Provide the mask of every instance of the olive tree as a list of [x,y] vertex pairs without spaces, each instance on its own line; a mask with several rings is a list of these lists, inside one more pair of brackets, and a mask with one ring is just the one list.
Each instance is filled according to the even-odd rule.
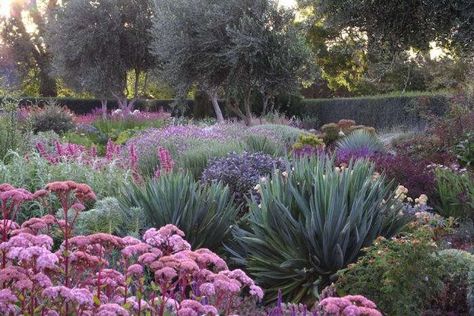
[[218,121],[224,121],[223,115],[218,102],[219,91],[223,88],[229,73],[229,66],[222,54],[228,42],[226,29],[227,19],[223,12],[219,12],[219,1],[209,0],[197,0],[192,2],[185,0],[155,0],[155,8],[156,12],[152,32],[154,39],[151,46],[151,50],[163,62],[160,69],[163,76],[179,95],[184,96],[195,85],[207,93],[211,101]]
[[310,51],[300,30],[294,23],[294,12],[279,7],[276,1],[261,0],[253,1],[230,0],[226,4],[232,8],[231,12],[240,12],[238,19],[227,27],[231,45],[226,46],[225,55],[230,67],[230,73],[228,81],[228,91],[230,97],[228,103],[232,110],[249,124],[252,114],[252,95],[259,92],[263,98],[263,114],[265,114],[269,100],[281,92],[290,93],[297,91],[302,81],[310,79],[314,70],[310,61],[311,57]]
[[[126,109],[131,110],[138,95],[139,76],[155,66],[156,60],[149,52],[148,48],[150,41],[149,31],[153,12],[149,0],[100,0],[92,2],[87,0],[69,0],[56,12],[54,20],[48,30],[48,41],[54,56],[53,62],[54,68],[54,73],[64,81],[66,85],[78,92],[88,92],[103,100],[103,108],[105,108],[107,98],[113,97],[117,98],[121,107]],[[134,94],[130,95],[126,89],[128,78],[132,73],[134,77]],[[127,101],[131,96],[132,102]]]
[[197,0],[192,2],[184,0],[155,0],[156,16],[153,31],[152,51],[163,61],[161,70],[169,82],[184,96],[193,86],[197,86],[208,94],[213,105],[218,121],[224,120],[218,101],[219,92],[223,91],[227,99],[226,106],[248,124],[250,124],[252,113],[251,95],[259,91],[267,101],[279,91],[288,91],[296,88],[308,69],[309,52],[302,37],[295,26],[293,13],[278,7],[274,0],[230,0],[226,1],[208,0]]

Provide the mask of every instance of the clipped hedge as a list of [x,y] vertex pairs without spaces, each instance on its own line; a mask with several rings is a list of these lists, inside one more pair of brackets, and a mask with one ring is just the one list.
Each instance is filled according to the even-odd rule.
[[398,96],[385,96],[350,98],[324,99],[306,99],[289,110],[289,114],[303,117],[307,116],[312,117],[317,117],[321,124],[325,124],[338,121],[341,119],[351,119],[356,121],[357,123],[378,128],[388,128],[400,126],[414,127],[423,125],[424,119],[416,111],[417,107],[427,109],[432,113],[438,115],[443,115],[447,110],[449,96],[441,94],[437,95],[421,94],[420,95]]
[[[290,116],[307,117],[316,117],[321,125],[345,119],[351,119],[360,124],[381,128],[388,128],[400,126],[414,127],[423,125],[424,119],[414,111],[418,106],[422,107],[437,115],[442,115],[447,111],[449,95],[445,94],[412,94],[401,96],[386,95],[352,98],[317,99],[304,99],[294,96],[279,97],[276,101],[276,108]],[[200,118],[213,115],[212,107],[204,95],[194,100],[186,100],[187,105],[183,108],[173,106],[174,100],[137,100],[135,107],[141,110],[145,109],[153,111],[161,108],[174,114],[183,114],[184,116]],[[66,106],[76,114],[90,113],[93,109],[102,107],[99,99],[53,98],[24,98],[20,100],[20,105],[35,104],[40,104],[46,101],[54,101],[61,105]],[[117,100],[108,100],[108,109],[114,109],[118,107]],[[224,102],[222,102],[223,111],[228,114],[225,108]]]
[[[20,98],[19,104],[23,106],[30,105],[42,105],[46,102],[55,102],[59,105],[68,107],[73,112],[78,115],[90,113],[94,109],[101,108],[101,100],[97,99],[60,98],[36,98],[32,97],[30,98]],[[135,104],[135,108],[141,110],[157,111],[161,108],[165,111],[174,111],[173,103],[176,100],[137,100]],[[194,102],[191,100],[187,100],[187,108],[184,115],[191,115]],[[117,100],[108,100],[107,109],[114,109],[118,108]]]

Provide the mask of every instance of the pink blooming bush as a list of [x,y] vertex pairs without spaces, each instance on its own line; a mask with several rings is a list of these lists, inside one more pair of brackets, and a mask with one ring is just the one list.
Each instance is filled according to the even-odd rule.
[[329,297],[322,300],[318,305],[319,315],[324,316],[383,316],[377,309],[377,305],[363,296],[359,295],[350,295],[343,297]]
[[131,120],[139,122],[148,121],[167,119],[171,118],[171,114],[164,111],[160,107],[159,111],[153,112],[134,110],[136,111],[118,110],[114,110],[109,113],[104,114],[103,110],[99,108],[93,110],[89,113],[81,115],[77,115],[74,120],[76,124],[92,124],[96,121],[101,119],[118,120]]
[[[207,249],[192,250],[182,231],[170,224],[158,229],[152,228],[145,233],[142,240],[131,237],[120,237],[101,233],[85,236],[72,236],[74,224],[86,201],[96,199],[89,186],[70,181],[49,183],[44,190],[33,193],[4,184],[0,186],[0,208],[3,218],[0,226],[2,237],[0,252],[2,263],[0,274],[0,314],[7,315],[33,314],[50,315],[138,315],[142,314],[163,315],[170,312],[179,316],[215,315],[237,313],[243,294],[261,300],[264,292],[241,270],[229,270],[226,264],[219,256]],[[34,199],[42,200],[49,195],[55,195],[60,202],[63,215],[57,218],[52,215],[31,219],[21,225],[13,222],[21,203]],[[63,240],[58,249],[54,249],[51,236],[60,231]]]
[[[72,162],[86,165],[98,170],[113,165],[122,168],[125,170],[130,170],[136,183],[143,180],[140,172],[139,163],[140,158],[136,146],[132,143],[126,146],[120,146],[109,139],[106,148],[105,157],[98,156],[97,151],[95,147],[90,148],[80,145],[68,143],[62,143],[56,140],[51,147],[41,142],[36,142],[36,148],[41,158],[46,160],[53,165],[61,163]],[[161,146],[156,151],[156,156],[158,157],[159,165],[155,170],[154,177],[158,177],[163,173],[170,173],[173,169],[175,164],[169,151]],[[128,154],[123,155],[123,151]]]

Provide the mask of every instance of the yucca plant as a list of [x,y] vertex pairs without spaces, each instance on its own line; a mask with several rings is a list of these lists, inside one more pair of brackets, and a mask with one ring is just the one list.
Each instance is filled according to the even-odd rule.
[[380,152],[385,152],[386,150],[384,145],[382,141],[374,134],[368,132],[364,130],[357,130],[352,133],[338,141],[336,146],[338,151],[340,150],[345,151],[350,151],[357,152],[355,151],[365,150],[371,153]]
[[232,195],[228,188],[219,183],[215,183],[205,186],[195,181],[189,173],[171,173],[163,175],[159,178],[150,180],[143,185],[131,184],[125,187],[120,198],[121,208],[126,215],[128,210],[137,207],[141,208],[147,219],[147,223],[152,227],[162,227],[168,224],[174,224],[185,232],[187,240],[191,243],[193,248],[208,248],[212,250],[218,250],[227,236],[240,208],[234,203]]
[[402,205],[395,197],[393,185],[386,185],[384,177],[374,177],[374,168],[369,162],[360,160],[350,164],[348,168],[341,170],[335,167],[333,161],[329,158],[323,156],[297,160],[286,168],[292,172],[275,174],[270,182],[260,183],[260,200],[253,198],[244,226],[237,227],[233,232],[234,241],[225,248],[232,254],[236,263],[245,265],[249,271],[266,290],[267,301],[275,301],[280,289],[286,301],[311,303],[318,291],[330,282],[336,272],[356,260],[364,247],[369,246],[379,236],[391,237],[407,223],[408,219],[401,215]]

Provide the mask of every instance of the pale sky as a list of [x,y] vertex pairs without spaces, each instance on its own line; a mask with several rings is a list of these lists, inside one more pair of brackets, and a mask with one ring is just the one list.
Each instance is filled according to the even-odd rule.
[[279,3],[283,6],[288,7],[292,7],[296,5],[296,0],[279,0]]

